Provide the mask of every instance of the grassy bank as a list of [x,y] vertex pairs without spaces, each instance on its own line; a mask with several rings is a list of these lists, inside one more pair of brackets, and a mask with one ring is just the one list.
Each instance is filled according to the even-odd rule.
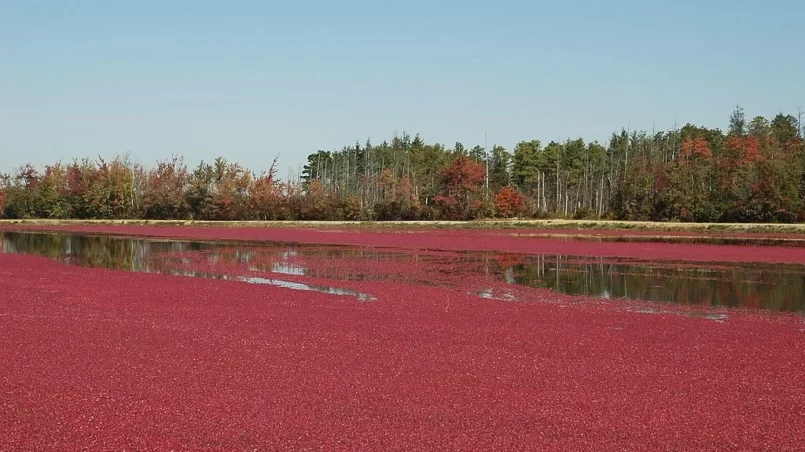
[[589,220],[488,220],[466,221],[416,221],[412,222],[394,221],[373,222],[311,221],[202,221],[180,220],[69,220],[28,219],[24,220],[0,220],[0,227],[12,225],[38,225],[47,226],[70,225],[138,225],[163,226],[226,227],[314,228],[321,229],[333,228],[378,229],[569,229],[592,230],[612,230],[702,232],[750,233],[772,233],[805,234],[805,224],[776,224],[716,223],[677,223]]

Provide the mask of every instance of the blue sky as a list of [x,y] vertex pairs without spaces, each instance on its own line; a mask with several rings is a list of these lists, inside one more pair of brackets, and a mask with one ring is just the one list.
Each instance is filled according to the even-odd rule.
[[375,143],[401,132],[420,133],[428,142],[483,144],[485,129],[490,141],[511,149],[517,141],[538,138],[544,142],[580,136],[601,141],[620,128],[665,129],[687,122],[723,128],[734,105],[741,104],[749,116],[793,112],[805,103],[804,1],[796,0],[765,2],[735,0],[663,1],[411,1],[401,2],[353,1],[131,1],[6,0],[0,4],[0,173],[28,162],[39,165],[76,157],[113,156],[127,152],[146,166],[173,153],[184,155],[190,165],[221,155],[260,171],[279,153],[281,173],[301,165],[309,153],[371,138]]

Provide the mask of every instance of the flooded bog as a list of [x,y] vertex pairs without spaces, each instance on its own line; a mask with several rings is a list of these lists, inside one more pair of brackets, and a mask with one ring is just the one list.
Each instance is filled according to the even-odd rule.
[[[494,252],[419,250],[361,246],[317,245],[276,242],[219,242],[116,237],[101,235],[25,232],[0,232],[0,252],[45,256],[73,265],[141,272],[236,280],[254,284],[267,284],[299,290],[310,290],[353,297],[361,301],[375,301],[372,295],[338,287],[338,281],[388,281],[465,289],[468,281],[478,286],[474,293],[480,297],[517,301],[517,297],[499,289],[505,286],[548,289],[559,293],[614,299],[629,299],[703,306],[723,306],[803,313],[805,309],[805,265],[779,264],[697,262]],[[324,284],[294,281],[295,276],[328,281]]]

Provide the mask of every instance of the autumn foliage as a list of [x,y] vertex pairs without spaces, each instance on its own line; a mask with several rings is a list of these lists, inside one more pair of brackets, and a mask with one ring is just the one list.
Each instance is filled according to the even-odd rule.
[[732,113],[728,132],[687,124],[680,129],[654,133],[623,130],[612,135],[607,145],[576,139],[544,144],[535,138],[517,143],[511,153],[501,146],[465,148],[460,142],[450,148],[405,134],[379,144],[357,142],[338,151],[317,151],[309,155],[302,170],[284,180],[277,178],[276,159],[268,167],[253,171],[222,157],[188,168],[181,156],[173,156],[146,168],[124,156],[110,161],[102,158],[59,162],[41,167],[26,164],[10,175],[0,175],[0,218],[55,218],[100,219],[127,218],[195,220],[416,220],[443,219],[464,220],[489,217],[590,218],[600,217],[627,220],[734,222],[805,221],[805,146],[800,118],[779,113],[771,121],[759,116],[747,121],[740,108]]
[[761,160],[760,147],[760,142],[755,136],[731,136],[726,140],[725,147],[725,154],[731,157],[733,166],[740,166],[753,164]]
[[495,197],[494,203],[495,211],[499,216],[507,218],[522,215],[525,211],[526,201],[526,197],[511,186],[506,186],[499,191]]
[[709,144],[706,138],[701,136],[694,137],[696,138],[686,140],[682,143],[680,153],[683,162],[696,159],[706,160],[712,158],[712,153],[710,149]]
[[478,196],[485,178],[485,170],[484,166],[468,157],[460,154],[452,163],[441,171],[440,177],[443,188],[440,194],[434,199],[440,207],[443,216],[448,219],[469,219],[473,217],[473,207],[478,205]]

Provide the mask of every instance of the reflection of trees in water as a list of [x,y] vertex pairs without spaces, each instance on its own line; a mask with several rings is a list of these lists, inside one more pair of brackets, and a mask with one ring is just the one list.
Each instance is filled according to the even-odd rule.
[[460,281],[481,282],[485,279],[495,279],[526,286],[550,289],[562,293],[611,298],[629,298],[692,305],[743,307],[787,311],[805,311],[805,267],[792,265],[731,265],[687,264],[681,267],[647,262],[620,261],[607,258],[589,258],[555,255],[527,255],[515,253],[475,252],[417,252],[349,246],[284,244],[219,244],[199,242],[56,234],[0,232],[0,251],[41,255],[76,265],[158,273],[194,275],[202,265],[207,273],[247,272],[295,274],[325,279],[348,280],[383,280],[454,287]]
[[739,265],[726,267],[706,268],[701,265],[686,267],[657,266],[646,263],[621,263],[601,258],[581,260],[564,256],[537,256],[524,263],[513,266],[517,284],[550,289],[563,293],[620,298],[629,298],[689,305],[720,306],[758,308],[782,311],[805,311],[805,270],[801,266]]
[[100,236],[86,236],[57,234],[11,233],[2,233],[4,252],[33,254],[48,257],[70,264],[91,267],[135,271],[159,271],[155,267],[153,257],[162,253],[179,252],[193,248],[190,242],[163,242]]

